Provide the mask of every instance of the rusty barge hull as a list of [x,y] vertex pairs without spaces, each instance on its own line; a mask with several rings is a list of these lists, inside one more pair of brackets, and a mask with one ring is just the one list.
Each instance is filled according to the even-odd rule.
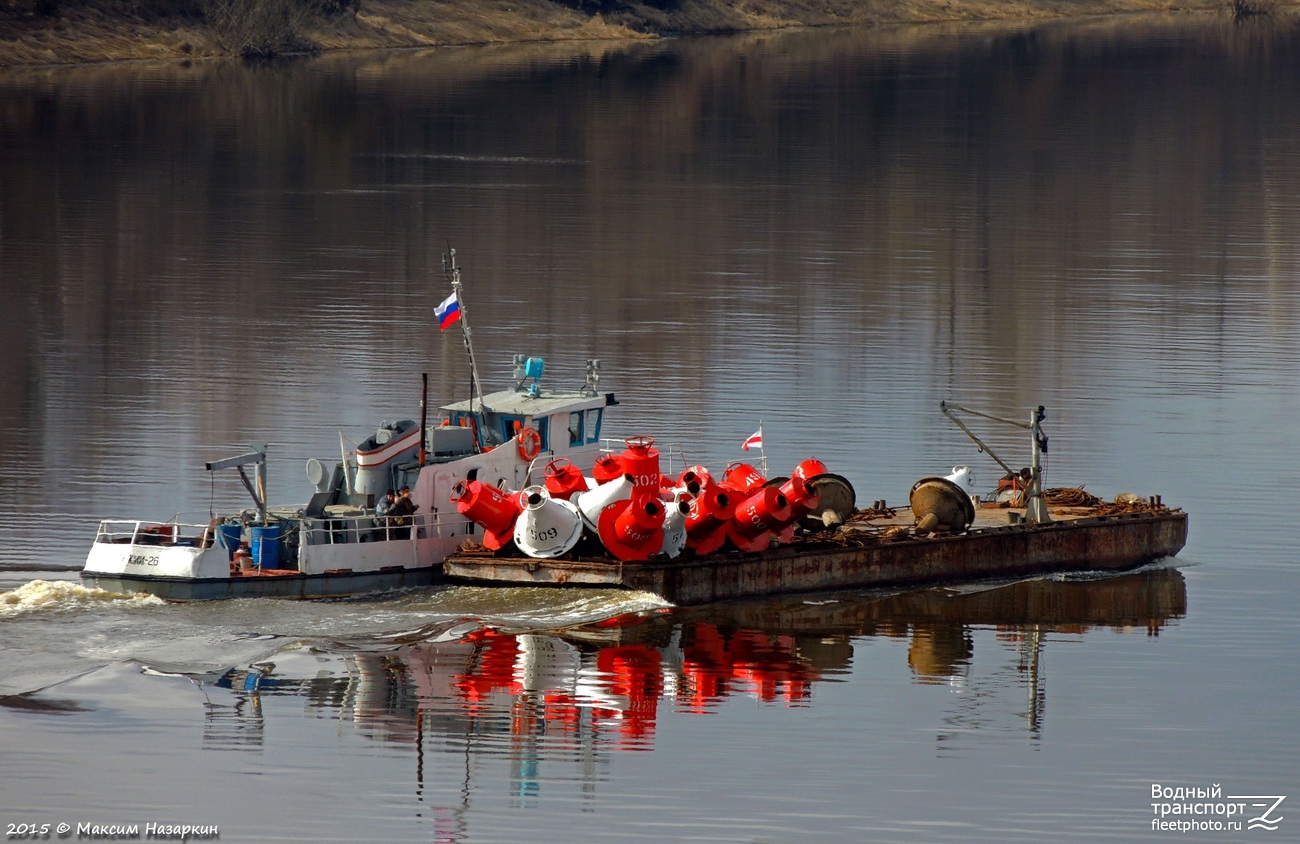
[[732,599],[838,589],[910,585],[1038,575],[1066,571],[1125,571],[1177,553],[1186,544],[1188,515],[1176,509],[1062,519],[1043,524],[979,525],[963,535],[843,543],[806,541],[758,553],[725,553],[695,558],[686,553],[677,559],[622,563],[606,558],[545,559],[459,552],[442,563],[448,579],[504,586],[582,586],[629,589],[654,593],[681,607]]

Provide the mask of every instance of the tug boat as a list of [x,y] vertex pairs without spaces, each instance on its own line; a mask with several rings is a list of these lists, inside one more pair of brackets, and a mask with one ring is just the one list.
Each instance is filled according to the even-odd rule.
[[[544,359],[515,355],[513,388],[482,395],[476,371],[470,400],[443,406],[441,423],[431,426],[416,420],[385,421],[329,472],[319,459],[308,460],[307,475],[316,490],[304,504],[269,507],[266,501],[266,445],[255,444],[249,453],[205,464],[208,472],[236,469],[255,506],[210,520],[176,517],[160,523],[137,519],[101,520],[81,575],[85,584],[117,592],[147,592],[171,601],[264,597],[315,599],[347,596],[442,582],[441,561],[467,540],[483,540],[484,529],[458,512],[451,495],[463,484],[477,481],[497,487],[527,488],[545,465],[557,459],[590,465],[599,457],[606,410],[618,404],[613,393],[599,392],[600,360],[587,360],[585,384],[578,390],[556,390],[543,385]],[[454,249],[445,263],[472,366],[473,354]],[[377,510],[387,494],[408,487],[415,512],[389,516]]]

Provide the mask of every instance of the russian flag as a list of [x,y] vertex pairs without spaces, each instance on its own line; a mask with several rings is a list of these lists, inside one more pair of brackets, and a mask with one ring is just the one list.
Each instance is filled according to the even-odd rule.
[[439,304],[435,309],[435,315],[438,319],[441,330],[445,330],[460,319],[461,313],[457,293],[453,292],[450,296]]
[[763,448],[763,436],[761,426],[760,429],[745,440],[742,446],[742,450],[748,451],[752,447]]

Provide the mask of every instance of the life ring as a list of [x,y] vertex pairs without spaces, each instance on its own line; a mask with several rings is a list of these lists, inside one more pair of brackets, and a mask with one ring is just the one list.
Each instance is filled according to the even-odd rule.
[[518,454],[524,461],[530,461],[537,457],[541,449],[541,437],[537,430],[527,426],[521,430],[516,437]]

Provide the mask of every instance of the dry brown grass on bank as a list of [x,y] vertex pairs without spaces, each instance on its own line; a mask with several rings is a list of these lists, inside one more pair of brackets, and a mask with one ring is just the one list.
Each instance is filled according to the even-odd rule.
[[1277,7],[1275,0],[1230,0],[1230,9],[1237,22],[1256,17],[1272,17]]
[[652,38],[660,34],[760,30],[794,27],[1020,19],[1031,20],[1147,11],[1220,10],[1230,13],[1241,3],[1249,10],[1300,7],[1300,0],[949,0],[436,0],[0,0],[0,66],[9,66],[238,55],[261,56],[308,50],[367,49],[553,41]]

